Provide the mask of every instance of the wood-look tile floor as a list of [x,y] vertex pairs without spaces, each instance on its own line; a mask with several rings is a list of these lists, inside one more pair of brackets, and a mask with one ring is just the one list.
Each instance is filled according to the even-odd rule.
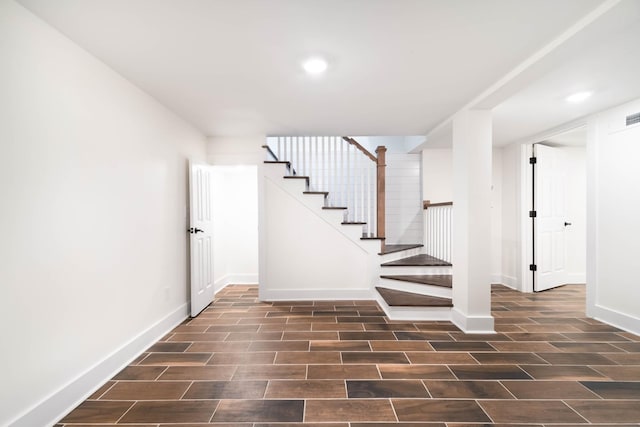
[[254,286],[228,286],[199,317],[187,320],[149,349],[63,419],[58,426],[125,425],[151,427],[192,427],[209,425],[248,427],[303,426],[341,427],[428,426],[433,427],[495,424],[508,425],[640,425],[640,337],[584,316],[584,286],[572,285],[538,294],[522,294],[494,284],[492,298],[497,334],[472,335],[463,333],[449,322],[390,322],[374,301],[260,303]]

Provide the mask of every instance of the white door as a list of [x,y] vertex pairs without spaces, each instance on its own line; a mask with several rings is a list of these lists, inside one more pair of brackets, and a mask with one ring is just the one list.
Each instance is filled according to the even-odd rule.
[[564,154],[560,149],[538,144],[534,144],[534,150],[536,161],[534,168],[534,210],[536,214],[534,221],[534,263],[536,267],[534,271],[534,291],[541,291],[562,285],[567,283],[566,261],[567,257],[566,246],[566,228],[569,224],[566,217],[566,170]]
[[211,167],[206,165],[190,164],[190,226],[189,230],[190,236],[191,280],[191,316],[195,317],[212,302],[214,296],[213,271],[213,244],[212,199],[211,194],[212,176]]

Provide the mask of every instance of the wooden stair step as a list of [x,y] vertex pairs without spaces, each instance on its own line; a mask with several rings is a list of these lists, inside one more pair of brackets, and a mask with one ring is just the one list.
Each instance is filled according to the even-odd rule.
[[423,247],[423,245],[421,244],[385,244],[385,246],[383,250],[378,254],[381,255],[389,254],[393,253],[398,252],[405,250],[413,249]]
[[360,240],[384,240],[387,238],[383,237],[365,236],[364,236],[360,238],[362,239]]
[[285,161],[274,160],[270,161],[264,161],[265,164],[283,164],[290,165],[290,163],[289,161]]
[[452,275],[380,275],[381,278],[415,283],[449,288],[452,288]]
[[380,287],[375,288],[389,306],[399,306],[422,307],[453,307],[452,300],[448,298],[435,297],[419,294]]
[[388,262],[381,264],[381,266],[451,266],[451,263],[434,257],[426,254],[421,254],[397,260]]

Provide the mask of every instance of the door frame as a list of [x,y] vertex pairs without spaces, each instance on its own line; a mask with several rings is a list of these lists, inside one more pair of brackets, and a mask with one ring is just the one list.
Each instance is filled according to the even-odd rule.
[[[520,243],[520,275],[521,291],[527,293],[534,293],[534,272],[529,270],[529,266],[532,262],[533,258],[533,222],[528,213],[533,209],[532,205],[533,195],[533,182],[529,158],[533,156],[533,145],[537,143],[542,143],[546,140],[563,133],[582,127],[586,127],[588,123],[586,119],[581,119],[552,130],[542,135],[540,135],[528,141],[521,143],[520,160],[520,199],[518,215],[519,215]],[[589,249],[589,243],[587,243],[587,252]],[[587,205],[590,203],[587,199]]]

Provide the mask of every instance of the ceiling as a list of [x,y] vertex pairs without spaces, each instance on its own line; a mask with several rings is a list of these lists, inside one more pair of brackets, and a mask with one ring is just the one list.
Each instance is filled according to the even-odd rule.
[[[435,135],[429,139],[437,144],[438,134],[446,136],[448,120],[455,112],[471,103],[495,111],[494,133],[497,144],[505,144],[591,112],[640,95],[640,56],[632,53],[640,37],[640,1],[631,0],[287,0],[18,0],[20,3],[209,136],[258,135]],[[560,43],[496,91],[486,91],[541,49],[552,44],[578,22],[581,31]],[[303,73],[299,63],[312,53],[325,56],[330,63],[326,74],[317,79]],[[568,109],[563,98],[577,88],[593,88],[592,103]],[[589,25],[580,24],[584,17],[603,5],[605,10]]]

